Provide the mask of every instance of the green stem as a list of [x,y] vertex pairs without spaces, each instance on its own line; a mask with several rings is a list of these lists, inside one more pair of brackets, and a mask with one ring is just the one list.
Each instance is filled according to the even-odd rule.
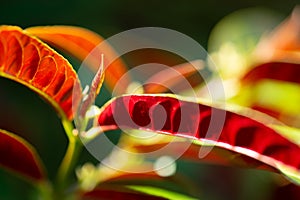
[[39,192],[38,195],[39,193],[38,199],[48,200],[52,200],[53,194],[53,190],[52,185],[48,182],[42,182],[36,185],[37,192],[38,190]]
[[69,176],[75,165],[80,154],[82,148],[82,144],[78,136],[74,135],[72,132],[74,128],[73,127],[72,123],[68,120],[62,120],[62,123],[68,137],[69,141],[69,142],[66,153],[64,157],[58,170],[58,171],[55,188],[59,191],[56,191],[61,195],[67,184],[69,180]]

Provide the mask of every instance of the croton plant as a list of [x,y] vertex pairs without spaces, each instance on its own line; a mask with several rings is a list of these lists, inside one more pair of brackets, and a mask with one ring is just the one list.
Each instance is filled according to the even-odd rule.
[[[95,99],[99,94],[102,83],[108,88],[112,89],[129,68],[119,57],[108,66],[104,64],[116,55],[113,48],[107,44],[101,48],[97,47],[104,39],[97,34],[84,28],[69,26],[50,26],[32,27],[24,29],[16,26],[0,25],[0,76],[24,85],[39,95],[56,110],[68,139],[68,147],[54,180],[47,178],[47,169],[34,146],[20,136],[20,133],[13,133],[8,130],[0,129],[0,164],[2,168],[32,183],[37,189],[38,197],[44,199],[198,199],[192,192],[188,194],[153,186],[139,185],[139,181],[146,179],[161,181],[170,180],[152,170],[154,164],[135,155],[127,159],[118,160],[115,155],[119,153],[116,149],[110,156],[116,163],[122,162],[116,170],[102,165],[96,166],[88,163],[78,167],[78,156],[86,144],[94,140],[97,136],[116,129],[127,130],[129,134],[122,135],[119,144],[125,150],[138,153],[151,152],[168,145],[164,152],[170,156],[183,149],[180,159],[186,159],[201,163],[208,162],[220,165],[239,166],[271,171],[280,183],[280,187],[288,190],[287,198],[300,199],[300,120],[299,116],[300,72],[300,12],[296,8],[291,16],[270,33],[261,38],[246,69],[234,78],[236,87],[225,87],[225,91],[231,89],[235,91],[222,102],[215,103],[199,99],[191,100],[178,94],[169,94],[166,86],[179,83],[176,76],[168,77],[169,71],[161,72],[160,76],[152,77],[159,82],[163,82],[165,87],[154,85],[141,86],[139,93],[124,94],[113,98],[99,109],[94,103]],[[88,66],[96,74],[89,88],[83,90],[77,73],[67,59],[58,53],[54,48],[69,54],[82,61],[89,55]],[[189,79],[196,70],[190,68],[189,63],[172,67],[184,78]],[[148,132],[160,135],[160,139],[138,140],[133,135]],[[213,125],[211,115],[224,117],[221,128]],[[160,117],[160,109],[164,109],[166,117],[162,125]],[[128,79],[122,86],[125,91],[133,81]],[[200,158],[199,152],[206,149],[207,154]],[[76,184],[70,176],[77,174]],[[201,90],[201,83],[192,85]],[[164,156],[153,154],[154,157]],[[129,180],[136,180],[130,184]]]

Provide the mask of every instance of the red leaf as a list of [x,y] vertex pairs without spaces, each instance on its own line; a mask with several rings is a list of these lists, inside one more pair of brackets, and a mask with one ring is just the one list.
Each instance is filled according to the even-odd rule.
[[[298,75],[300,71],[300,25],[299,21],[300,17],[300,7],[296,7],[293,11],[290,17],[283,22],[269,34],[268,34],[261,39],[254,53],[255,65],[246,73],[244,75],[242,79],[243,86],[240,91],[241,96],[243,96],[243,91],[255,91],[246,98],[247,102],[247,106],[251,106],[252,108],[271,115],[286,124],[298,127],[298,114],[295,108],[289,110],[284,108],[285,106],[280,107],[279,100],[271,99],[264,102],[265,98],[256,95],[255,87],[260,87],[265,79],[271,79],[266,81],[270,82],[283,81],[289,83],[293,83],[289,85],[300,84],[300,79]],[[274,91],[279,91],[278,95],[283,96],[281,97],[292,95],[291,91],[285,90],[281,88],[274,87]],[[296,103],[293,104],[297,105],[297,101],[292,98],[288,101],[292,100]]]
[[76,73],[66,59],[65,59],[45,44],[33,37],[32,37],[18,27],[10,26],[0,26],[0,76],[8,78],[25,85],[39,94],[52,104],[61,115],[65,116],[69,119],[73,119],[73,113],[78,107],[81,96],[81,89],[79,80],[77,77]]
[[[180,100],[171,96],[147,95],[133,95],[129,96],[124,96],[114,99],[104,107],[98,119],[99,124],[104,130],[121,128],[147,130],[154,131],[159,133],[189,138],[201,141],[215,141],[217,147],[224,148],[255,159],[273,167],[278,168],[279,163],[292,168],[297,172],[300,168],[300,147],[287,139],[272,129],[265,125],[266,122],[261,122],[242,115],[201,104]],[[224,126],[220,128],[219,120],[222,120],[222,114],[226,114],[224,121]],[[160,114],[163,107],[167,115],[164,121]],[[211,117],[217,117],[216,119],[210,127]],[[211,115],[213,110],[214,116]]]
[[281,24],[272,32],[261,39],[258,45],[255,53],[256,57],[256,62],[259,62],[259,64],[252,67],[244,76],[243,81],[247,83],[256,82],[261,79],[271,79],[299,83],[300,79],[297,75],[300,71],[300,36],[299,38],[300,30],[300,25],[299,21],[300,17],[300,7],[296,7],[290,17]]
[[21,138],[13,134],[6,131],[0,129],[0,155],[1,153],[0,162],[1,166],[15,172],[32,180],[39,181],[45,178],[44,170],[39,157],[37,153],[31,145]]
[[244,83],[250,83],[252,84],[259,81],[259,80],[266,79],[270,79],[284,81],[300,84],[300,76],[299,78],[300,70],[300,64],[298,63],[291,63],[275,62],[271,62],[269,63],[265,63],[257,66],[251,70],[246,73],[242,79]]
[[[36,36],[42,40],[52,45],[69,53],[79,59],[79,60],[87,62],[91,68],[95,71],[97,71],[100,65],[101,61],[101,54],[104,54],[104,61],[106,72],[106,77],[105,81],[111,89],[113,89],[118,80],[127,72],[127,68],[123,62],[117,54],[109,44],[99,35],[89,30],[83,28],[70,26],[42,26],[38,27],[31,27],[26,29],[26,31]],[[122,84],[123,88],[122,87],[123,93],[129,84],[129,80],[125,80],[123,77],[124,84]],[[101,47],[96,45],[101,44]]]

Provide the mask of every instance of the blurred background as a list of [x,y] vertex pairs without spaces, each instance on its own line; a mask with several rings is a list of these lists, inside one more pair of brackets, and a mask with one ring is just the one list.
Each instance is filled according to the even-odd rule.
[[[40,25],[72,25],[84,27],[94,31],[106,38],[118,33],[132,28],[150,26],[169,28],[190,36],[205,48],[214,50],[224,40],[229,39],[232,32],[238,32],[256,30],[258,34],[253,36],[255,41],[259,39],[264,30],[268,31],[290,14],[298,0],[273,1],[263,2],[259,0],[229,0],[225,1],[209,0],[201,1],[197,0],[183,1],[178,0],[166,1],[154,0],[150,1],[128,0],[123,1],[109,0],[29,0],[25,1],[15,0],[13,1],[0,1],[0,24],[15,25],[23,28]],[[24,137],[37,148],[49,171],[49,176],[53,178],[67,145],[67,140],[60,122],[54,110],[34,93],[14,82],[0,78],[0,128],[6,129]],[[270,172],[251,170],[244,170],[231,167],[214,166],[206,164],[202,165],[182,160],[178,165],[178,173],[183,173],[193,184],[202,199],[262,199],[275,199],[274,187]],[[31,190],[31,186],[8,173],[0,169],[0,199],[32,199],[34,194]],[[256,8],[258,14],[261,18],[251,18],[251,15],[238,15],[223,23],[227,23],[227,29],[219,25],[221,31],[214,35],[214,42],[210,37],[213,28],[226,16],[240,9]],[[88,160],[95,163],[97,161],[85,151],[80,162],[82,163]],[[98,101],[102,103],[109,99],[109,94],[105,90]],[[72,63],[75,67],[81,64],[70,57]],[[264,19],[268,22],[259,25],[259,21]],[[239,22],[240,16],[244,16],[243,20]],[[248,24],[242,23],[250,19]],[[232,22],[237,22],[235,26]]]

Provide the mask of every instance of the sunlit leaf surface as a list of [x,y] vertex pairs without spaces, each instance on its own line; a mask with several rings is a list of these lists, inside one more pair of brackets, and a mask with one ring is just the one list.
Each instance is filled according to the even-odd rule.
[[[169,95],[133,95],[129,96],[123,96],[112,100],[104,107],[98,119],[98,121],[103,130],[107,130],[120,128],[145,130],[192,139],[203,144],[214,145],[218,147],[230,150],[257,160],[280,170],[282,167],[286,170],[292,172],[295,176],[299,177],[300,161],[299,153],[300,147],[271,128],[267,126],[267,119],[263,119],[263,116],[256,116],[257,120],[248,117],[250,110],[243,114],[243,115],[202,104],[181,100]],[[224,124],[220,123],[224,115]],[[165,113],[164,119],[162,113],[163,108]],[[270,119],[269,123],[273,122]]]
[[52,104],[51,105],[63,116],[65,116],[69,119],[73,119],[73,113],[78,106],[81,96],[81,87],[75,71],[73,69],[69,62],[51,48],[18,27],[12,26],[0,26],[0,76],[11,79],[28,87],[36,92]]
[[[69,53],[87,64],[95,71],[97,71],[100,65],[101,61],[101,54],[104,54],[104,63],[106,71],[106,77],[105,81],[108,86],[113,89],[118,80],[127,72],[127,68],[121,59],[109,44],[99,35],[89,30],[83,28],[70,26],[41,26],[37,27],[32,27],[25,29],[30,33],[36,36],[42,40],[56,47]],[[125,81],[123,77],[124,84],[120,92],[124,92],[129,84],[129,80]]]

